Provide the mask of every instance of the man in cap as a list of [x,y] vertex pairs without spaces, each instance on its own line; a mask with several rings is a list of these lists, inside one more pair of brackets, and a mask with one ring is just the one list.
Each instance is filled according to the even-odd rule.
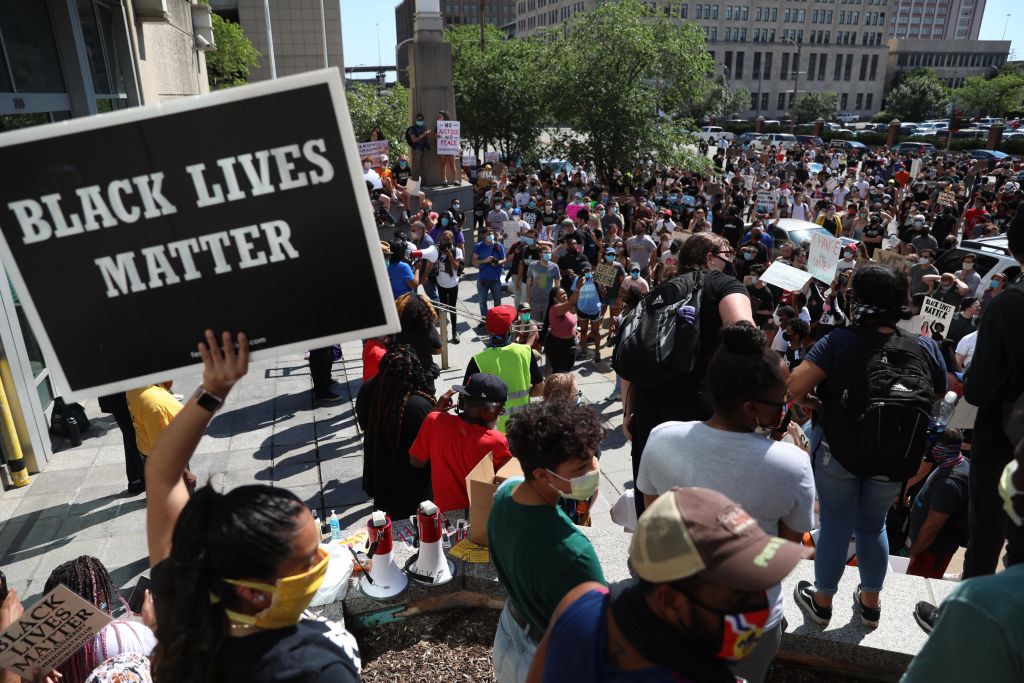
[[[455,385],[439,399],[435,409],[426,416],[409,451],[411,465],[418,468],[431,464],[431,481],[435,504],[444,512],[467,508],[469,504],[465,480],[470,471],[489,453],[496,471],[511,456],[505,435],[494,429],[495,424],[504,411],[508,393],[505,383],[497,376],[476,372],[462,385]],[[447,412],[456,405],[451,400],[457,393],[459,397],[457,416]]]
[[605,588],[599,583],[584,583],[569,591],[553,613],[548,630],[535,654],[528,681],[554,680],[579,681],[631,680],[658,681],[685,680],[730,683],[737,680],[727,667],[753,652],[770,613],[766,590],[784,579],[807,552],[800,545],[766,534],[749,514],[725,496],[705,488],[675,488],[661,495],[640,517],[630,547],[629,565],[637,578]]
[[501,305],[493,308],[487,313],[485,325],[489,336],[488,348],[474,355],[468,364],[464,384],[468,384],[471,377],[478,372],[488,373],[499,377],[507,387],[508,395],[505,404],[505,413],[498,417],[497,429],[504,434],[507,416],[529,404],[529,397],[542,395],[543,375],[529,346],[514,342],[515,334],[513,326],[517,317],[517,311],[513,306]]

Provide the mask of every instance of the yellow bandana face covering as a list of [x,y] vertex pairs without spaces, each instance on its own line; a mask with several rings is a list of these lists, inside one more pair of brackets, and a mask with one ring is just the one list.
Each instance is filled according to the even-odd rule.
[[330,555],[322,548],[318,548],[319,561],[311,569],[304,573],[278,579],[275,585],[244,580],[224,579],[225,582],[237,586],[246,587],[272,594],[271,606],[254,615],[248,615],[225,609],[225,613],[232,622],[267,629],[278,629],[293,626],[299,622],[302,614],[309,605],[324,580],[327,571]]

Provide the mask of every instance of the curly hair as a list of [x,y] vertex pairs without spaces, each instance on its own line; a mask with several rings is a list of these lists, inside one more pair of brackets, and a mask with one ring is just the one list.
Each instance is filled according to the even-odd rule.
[[535,468],[553,469],[562,463],[572,460],[586,460],[596,454],[605,433],[601,420],[591,408],[566,401],[552,401],[528,405],[511,416],[506,425],[506,434],[511,453],[519,460],[526,479],[531,481]]
[[375,452],[379,446],[390,451],[396,449],[408,399],[414,394],[422,396],[434,404],[436,398],[428,391],[429,384],[421,364],[413,349],[407,344],[392,344],[381,360],[374,393],[368,410],[367,423],[364,433],[364,447],[367,452]]
[[427,297],[413,292],[409,292],[396,299],[396,305],[400,323],[403,332],[410,333],[426,330],[432,325],[437,316],[436,311]]

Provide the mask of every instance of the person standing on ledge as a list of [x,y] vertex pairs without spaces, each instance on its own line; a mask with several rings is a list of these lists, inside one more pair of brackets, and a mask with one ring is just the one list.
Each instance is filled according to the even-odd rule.
[[414,124],[406,129],[405,138],[410,148],[411,160],[411,171],[412,175],[422,180],[424,168],[424,153],[430,149],[429,138],[435,131],[425,128],[425,121],[422,113],[416,113]]

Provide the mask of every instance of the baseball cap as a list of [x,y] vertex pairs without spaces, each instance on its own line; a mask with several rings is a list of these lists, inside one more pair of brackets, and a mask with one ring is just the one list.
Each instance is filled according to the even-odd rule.
[[508,390],[505,382],[495,375],[484,373],[475,373],[469,379],[466,385],[453,385],[453,390],[469,398],[494,403],[506,403]]
[[515,208],[512,212],[513,215],[520,215],[522,214],[522,210],[519,208]]
[[766,534],[752,517],[737,504],[725,496],[710,489],[677,487],[661,495],[640,517],[630,546],[629,565],[640,578],[652,583],[666,583],[693,576],[746,591],[762,591],[779,583],[810,552],[809,548]]
[[517,314],[515,307],[508,305],[502,305],[491,308],[488,312],[486,318],[486,329],[491,335],[498,336],[503,336],[507,334],[511,328]]
[[386,163],[390,160],[387,154],[381,154],[380,157],[380,162],[382,163]]
[[615,248],[610,246],[604,250],[605,255],[606,254],[615,254],[616,252]]

